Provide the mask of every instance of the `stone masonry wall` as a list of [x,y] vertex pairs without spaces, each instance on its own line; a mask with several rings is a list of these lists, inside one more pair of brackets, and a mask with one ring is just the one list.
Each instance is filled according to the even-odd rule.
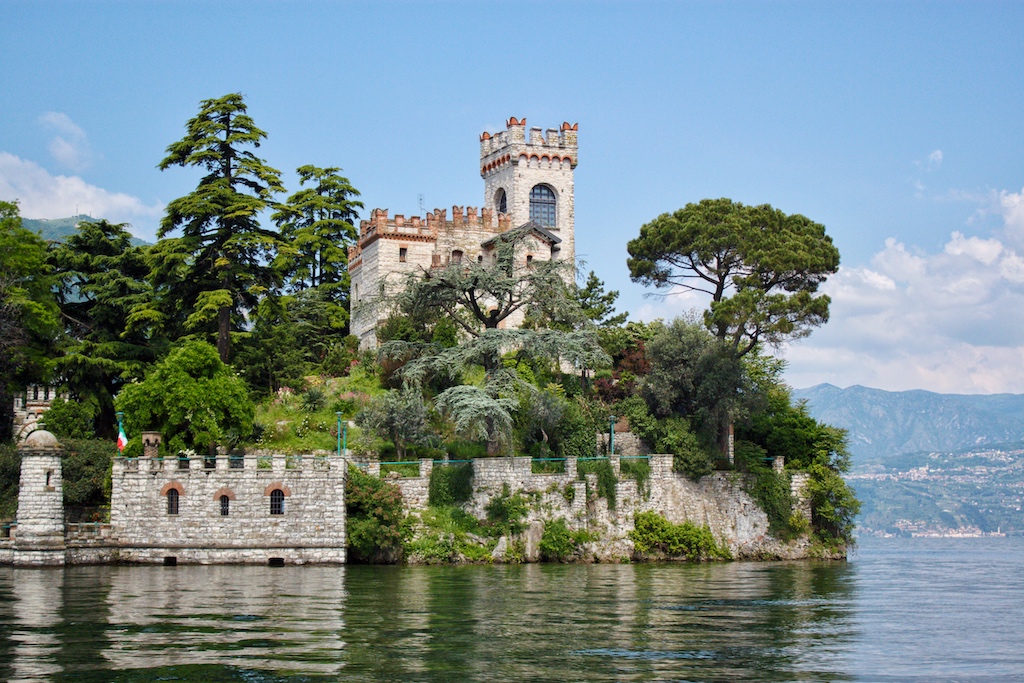
[[[202,457],[186,462],[187,469],[180,469],[177,460],[114,459],[110,534],[122,560],[154,563],[172,555],[180,562],[242,562],[265,563],[274,556],[291,563],[345,561],[346,527],[344,490],[346,466],[341,458],[326,456],[247,456],[238,461],[243,467],[233,469],[227,457],[218,457],[214,468],[206,468]],[[284,514],[276,515],[270,513],[270,492],[280,488],[284,493]],[[168,514],[167,492],[172,488],[179,490],[178,514]],[[221,515],[220,496],[229,496],[229,515]]]
[[[599,533],[603,549],[597,554],[612,558],[630,555],[631,543],[627,540],[636,512],[654,511],[675,523],[690,522],[709,527],[716,538],[725,543],[736,557],[801,557],[803,546],[785,545],[769,535],[768,517],[744,489],[744,474],[717,472],[696,481],[672,471],[672,454],[655,454],[648,457],[652,474],[641,492],[635,480],[618,477],[615,508],[610,508],[606,499],[598,497],[596,475],[588,474],[583,482],[578,479],[576,458],[567,459],[565,473],[533,473],[530,457],[487,458],[474,460],[473,496],[464,508],[479,518],[486,517],[485,506],[507,486],[511,493],[522,492],[532,499],[526,523],[563,518],[572,529],[585,528]],[[420,477],[390,478],[401,489],[408,512],[417,512],[426,508],[430,473],[433,467],[445,466],[425,460],[420,464]],[[614,472],[620,476],[620,455],[609,458]],[[380,470],[371,465],[369,471],[375,475]],[[797,501],[798,510],[805,507],[804,501]]]

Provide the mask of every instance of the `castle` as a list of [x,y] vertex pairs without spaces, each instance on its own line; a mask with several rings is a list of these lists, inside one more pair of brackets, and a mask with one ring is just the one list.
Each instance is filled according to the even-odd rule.
[[[375,329],[387,312],[366,304],[382,291],[399,285],[405,275],[468,260],[485,262],[494,249],[494,238],[510,230],[525,227],[530,233],[524,257],[525,261],[558,259],[575,263],[574,220],[574,170],[577,164],[577,124],[563,123],[560,129],[526,128],[526,119],[511,118],[506,123],[507,130],[493,135],[485,132],[480,135],[480,172],[484,182],[484,204],[480,207],[453,206],[450,220],[445,209],[436,209],[425,217],[397,215],[390,219],[387,209],[373,209],[369,219],[361,222],[357,244],[349,248],[352,310],[350,332],[360,338],[360,347],[371,348],[376,345]],[[504,325],[517,326],[522,317],[505,320]]]

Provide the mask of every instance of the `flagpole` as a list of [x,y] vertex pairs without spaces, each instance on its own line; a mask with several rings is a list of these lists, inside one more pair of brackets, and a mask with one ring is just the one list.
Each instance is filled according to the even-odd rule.
[[120,436],[123,432],[123,419],[124,413],[119,410],[116,414],[118,425],[118,441],[116,447],[118,452],[118,456],[122,455],[121,454],[121,449],[119,444]]

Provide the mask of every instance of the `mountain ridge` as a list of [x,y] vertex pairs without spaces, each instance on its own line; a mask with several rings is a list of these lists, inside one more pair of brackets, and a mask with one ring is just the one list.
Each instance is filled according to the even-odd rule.
[[955,452],[984,446],[1024,441],[1024,394],[946,394],[919,389],[895,392],[855,385],[842,389],[830,384],[820,384],[809,388],[793,390],[793,398],[806,401],[810,413],[815,419],[849,430],[850,446],[855,465],[882,462],[892,456],[909,453],[931,451]]

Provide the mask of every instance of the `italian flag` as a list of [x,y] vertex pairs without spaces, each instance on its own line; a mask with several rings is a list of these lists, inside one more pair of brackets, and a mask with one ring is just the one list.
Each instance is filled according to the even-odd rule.
[[119,427],[119,432],[117,440],[117,448],[119,452],[123,451],[127,444],[128,440],[124,431],[123,426]]

